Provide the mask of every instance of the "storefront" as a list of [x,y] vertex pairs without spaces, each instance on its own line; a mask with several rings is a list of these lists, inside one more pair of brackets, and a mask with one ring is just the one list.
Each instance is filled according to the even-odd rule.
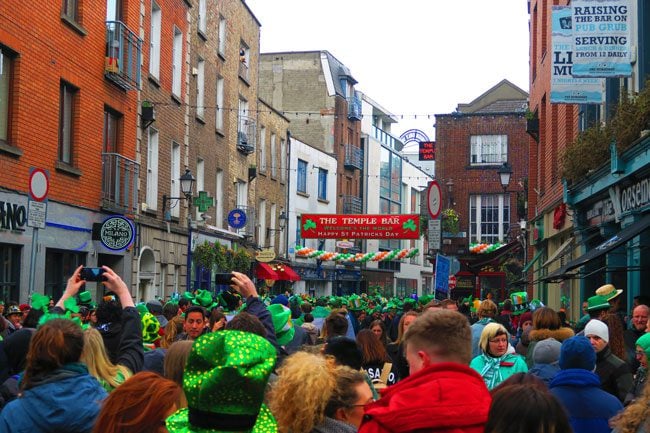
[[394,296],[395,292],[395,272],[391,270],[384,270],[372,269],[374,270],[365,269],[361,271],[362,277],[362,292],[373,294],[376,291],[383,296],[388,297]]

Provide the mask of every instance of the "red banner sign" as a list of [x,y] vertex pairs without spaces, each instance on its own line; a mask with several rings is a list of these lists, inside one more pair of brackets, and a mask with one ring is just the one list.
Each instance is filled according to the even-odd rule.
[[354,215],[332,214],[301,214],[301,238],[338,239],[420,239],[420,222],[419,215],[366,215],[362,214]]

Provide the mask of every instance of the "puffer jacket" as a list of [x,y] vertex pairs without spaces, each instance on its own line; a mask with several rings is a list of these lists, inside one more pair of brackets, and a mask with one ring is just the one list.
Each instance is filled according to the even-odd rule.
[[534,362],[532,358],[532,354],[537,343],[548,338],[553,338],[561,343],[565,340],[574,336],[574,332],[571,328],[563,327],[556,330],[547,329],[547,328],[531,330],[529,334],[530,342],[526,354],[526,362],[529,369],[533,366]]

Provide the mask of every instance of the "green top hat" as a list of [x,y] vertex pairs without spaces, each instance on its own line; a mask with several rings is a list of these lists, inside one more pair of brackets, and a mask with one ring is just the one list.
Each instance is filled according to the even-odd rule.
[[357,294],[353,294],[348,297],[348,308],[352,311],[359,311],[363,309],[362,304],[362,299]]
[[201,306],[209,310],[218,305],[216,302],[214,302],[212,294],[208,290],[200,289],[196,293],[194,298],[192,301],[193,304]]
[[280,304],[273,304],[267,307],[271,314],[277,340],[279,345],[287,345],[293,338],[295,333],[295,329],[291,320],[291,310],[288,308]]
[[90,292],[86,290],[85,290],[78,293],[79,300],[79,304],[82,305],[87,305],[91,303],[92,301],[92,297]]
[[220,433],[224,432],[255,433],[277,433],[277,423],[263,401],[267,381],[275,365],[276,359],[276,350],[266,339],[251,333],[229,330],[204,335],[195,340],[186,364],[183,382],[183,387],[189,406],[176,412],[166,419],[166,425],[170,433]]
[[141,315],[142,329],[142,334],[143,342],[150,344],[161,338],[159,334],[160,327],[160,323],[153,314],[147,312]]
[[525,312],[529,309],[528,293],[524,291],[520,292],[511,293],[510,296],[513,308],[512,315],[519,315]]
[[595,295],[587,299],[588,304],[587,311],[591,312],[599,310],[607,309],[611,308],[608,299],[604,296],[599,295]]

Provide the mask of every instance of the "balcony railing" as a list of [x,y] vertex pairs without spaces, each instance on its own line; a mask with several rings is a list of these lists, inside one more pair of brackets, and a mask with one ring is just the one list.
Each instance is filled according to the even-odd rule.
[[361,120],[361,106],[362,108],[361,99],[355,94],[348,98],[348,119],[353,120]]
[[350,195],[342,195],[342,210],[343,214],[361,214],[363,205],[362,199],[356,196]]
[[239,68],[238,72],[239,76],[247,82],[249,81],[249,68],[247,64],[243,61],[239,61]]
[[373,137],[377,140],[384,145],[397,151],[401,151],[404,145],[401,140],[393,136],[389,133],[375,126],[372,126]]
[[256,139],[256,120],[250,117],[240,115],[238,119],[237,149],[244,154],[249,155],[255,151]]
[[119,86],[125,90],[139,89],[141,77],[140,69],[142,40],[122,22],[118,21],[106,21],[106,35],[105,76]]
[[118,213],[135,213],[137,206],[137,182],[139,174],[139,164],[136,162],[116,153],[102,153],[102,200],[101,207],[106,210],[112,211]]
[[363,152],[361,148],[355,146],[350,144],[346,144],[345,148],[344,167],[350,169],[355,169],[363,170]]

